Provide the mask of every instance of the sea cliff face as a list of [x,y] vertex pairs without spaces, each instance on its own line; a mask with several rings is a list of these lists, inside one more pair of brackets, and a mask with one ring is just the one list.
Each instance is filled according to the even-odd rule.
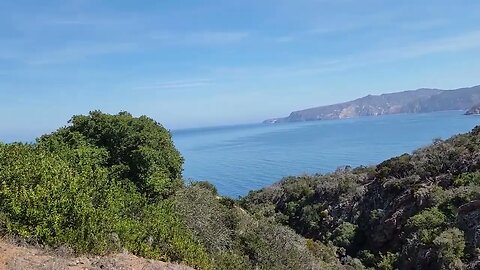
[[469,109],[466,113],[466,115],[480,115],[480,104],[478,104]]
[[370,95],[348,102],[318,107],[292,112],[288,117],[265,120],[264,123],[268,123],[272,124],[277,123],[341,119],[368,116],[375,116],[391,114],[408,113],[417,113],[441,111],[452,110],[466,110],[475,105],[480,103],[480,85],[474,87],[464,88],[453,90],[425,89],[378,95]]

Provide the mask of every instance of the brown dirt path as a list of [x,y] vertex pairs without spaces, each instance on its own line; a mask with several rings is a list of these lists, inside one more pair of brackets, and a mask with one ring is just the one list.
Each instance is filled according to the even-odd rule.
[[194,270],[186,266],[145,259],[126,253],[121,253],[107,256],[83,257],[64,256],[53,252],[34,247],[20,246],[5,240],[0,239],[0,270],[23,270],[31,269],[52,270],[50,269],[59,270],[67,269],[70,270],[82,270],[87,269],[104,270],[108,269],[128,270],[152,270],[156,269],[167,270]]

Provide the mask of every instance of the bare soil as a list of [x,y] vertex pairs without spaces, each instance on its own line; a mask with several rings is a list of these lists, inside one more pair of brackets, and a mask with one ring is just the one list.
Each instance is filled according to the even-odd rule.
[[20,245],[4,239],[0,239],[0,270],[8,270],[39,269],[44,270],[57,269],[80,270],[89,269],[108,270],[112,269],[119,270],[152,270],[156,269],[175,270],[193,270],[193,268],[181,265],[146,259],[127,253],[114,254],[107,256],[97,256],[87,257],[89,256],[76,257],[72,255],[64,254],[60,251],[55,251],[24,245]]

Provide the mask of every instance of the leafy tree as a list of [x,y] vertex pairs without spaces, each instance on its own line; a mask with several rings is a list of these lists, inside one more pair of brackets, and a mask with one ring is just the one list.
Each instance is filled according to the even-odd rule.
[[159,196],[163,198],[172,194],[181,183],[181,176],[183,159],[174,146],[169,132],[158,123],[145,116],[136,118],[126,112],[121,112],[116,115],[109,115],[96,110],[86,116],[82,115],[74,116],[70,121],[70,125],[50,135],[44,136],[39,140],[39,144],[47,144],[54,148],[63,143],[73,148],[86,144],[95,146],[108,151],[108,159],[104,162],[117,177],[127,179],[135,184],[139,191],[154,199]]
[[153,121],[145,117],[135,118],[128,114],[108,115],[93,111],[90,116],[77,116],[73,118],[72,125],[39,139],[36,144],[14,144],[0,145],[0,223],[1,233],[19,236],[27,240],[53,246],[66,245],[81,253],[102,254],[124,248],[136,254],[151,258],[180,261],[202,268],[209,268],[210,261],[204,248],[198,243],[175,211],[172,199],[168,197],[178,186],[181,169],[181,157],[174,148],[167,131]]

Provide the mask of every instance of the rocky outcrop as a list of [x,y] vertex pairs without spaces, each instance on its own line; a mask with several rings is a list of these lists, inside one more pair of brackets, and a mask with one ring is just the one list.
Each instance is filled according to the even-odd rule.
[[474,106],[468,110],[465,114],[468,115],[480,115],[480,104],[478,104]]
[[458,221],[460,228],[465,232],[468,242],[472,248],[480,248],[480,200],[476,200],[469,203],[463,205],[459,208]]

